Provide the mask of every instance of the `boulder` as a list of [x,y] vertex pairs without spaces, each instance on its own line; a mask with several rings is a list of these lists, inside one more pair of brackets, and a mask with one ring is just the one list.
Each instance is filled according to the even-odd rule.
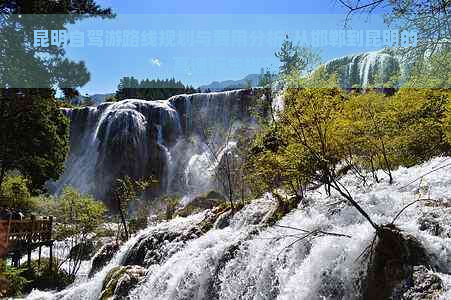
[[99,300],[114,299],[123,299],[129,294],[130,290],[134,288],[146,275],[146,269],[140,266],[132,265],[130,266],[117,266],[110,270],[104,280],[101,294]]
[[418,220],[419,230],[423,231],[427,231],[431,234],[435,236],[440,236],[446,238],[451,236],[451,232],[450,227],[442,224],[450,224],[449,215],[442,210],[435,210],[423,213],[421,217]]
[[113,241],[108,243],[101,247],[101,248],[94,256],[91,268],[89,275],[89,277],[91,277],[109,263],[114,256],[116,254],[120,247],[120,243],[116,242],[117,241]]
[[206,209],[211,209],[227,201],[226,200],[225,197],[221,194],[215,191],[210,191],[210,192],[202,194],[196,197],[188,204],[183,208],[175,212],[175,214],[180,216],[185,217],[189,215],[197,213]]
[[232,210],[228,210],[226,211],[221,213],[216,219],[213,225],[213,228],[218,229],[222,229],[229,226],[230,224],[230,220],[233,215],[233,211]]
[[202,233],[198,227],[194,226],[182,232],[170,231],[155,231],[146,236],[142,236],[129,251],[123,262],[123,265],[137,265],[147,267],[153,264],[161,263],[168,253],[169,248],[165,247],[168,243],[178,243],[182,244],[187,241],[199,237]]
[[366,278],[364,283],[363,298],[371,300],[394,299],[401,299],[402,295],[410,284],[415,265],[429,267],[430,263],[429,258],[423,246],[412,236],[404,233],[391,223],[387,225],[381,225],[378,231],[378,237],[371,254]]
[[442,280],[438,276],[434,274],[424,266],[415,266],[413,270],[412,279],[412,285],[403,295],[403,299],[408,300],[438,299],[443,289],[443,284]]

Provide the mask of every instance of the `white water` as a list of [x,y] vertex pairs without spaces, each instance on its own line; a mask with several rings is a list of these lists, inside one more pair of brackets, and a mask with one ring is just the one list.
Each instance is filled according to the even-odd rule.
[[[98,106],[80,109],[64,109],[65,114],[71,119],[71,147],[69,157],[65,164],[65,172],[57,182],[49,183],[50,189],[57,195],[67,185],[73,186],[83,193],[89,193],[100,199],[107,200],[109,190],[117,177],[125,174],[135,179],[152,177],[160,182],[161,193],[179,193],[188,189],[196,192],[202,192],[211,188],[213,180],[211,167],[217,164],[217,160],[211,157],[222,155],[222,149],[228,149],[232,143],[217,132],[226,131],[238,122],[249,122],[249,103],[243,101],[244,90],[217,93],[184,95],[178,95],[166,100],[150,101],[130,99],[112,103],[104,103]],[[210,166],[204,173],[200,174],[202,167]],[[205,130],[216,133],[211,135]]]
[[[337,74],[343,88],[353,88],[355,87],[366,88],[372,85],[380,87],[389,82],[395,86],[401,82],[406,75],[406,66],[409,65],[405,62],[401,63],[401,59],[396,55],[389,53],[385,50],[379,50],[341,57],[331,60],[325,64],[326,69],[330,74],[334,73]],[[398,81],[392,82],[395,75],[399,76]]]
[[[322,188],[308,193],[306,202],[301,203],[299,208],[282,218],[277,224],[308,230],[319,229],[348,235],[352,237],[317,236],[294,243],[301,233],[296,230],[274,226],[266,227],[256,226],[273,207],[273,201],[270,195],[247,206],[231,219],[230,226],[223,229],[212,229],[205,234],[184,244],[165,244],[173,251],[163,251],[171,254],[159,264],[150,266],[146,277],[130,294],[132,299],[330,299],[354,299],[359,297],[356,286],[365,273],[365,264],[357,258],[374,237],[374,230],[354,208],[343,203],[335,204],[340,200],[338,196],[325,197]],[[420,197],[435,199],[430,202],[419,202],[406,209],[396,222],[400,228],[416,237],[427,250],[436,273],[442,278],[445,289],[440,299],[451,299],[451,220],[450,213],[451,165],[425,176],[422,181],[413,181],[437,167],[451,163],[451,158],[436,158],[425,164],[407,169],[401,168],[393,173],[396,182],[390,186],[386,177],[381,183],[371,182],[369,186],[363,188],[355,176],[346,176],[341,180],[377,224],[389,223],[405,205]],[[54,298],[73,299],[97,299],[102,282],[109,269],[120,263],[134,243],[138,240],[138,236],[133,238],[124,245],[115,259],[89,282],[79,284],[57,294],[34,292],[29,299],[50,299]],[[139,235],[150,235],[157,230],[183,230],[200,222],[205,215],[199,214],[185,219],[181,218],[143,230]],[[418,229],[418,219],[425,213],[432,211],[440,215],[440,225],[445,229],[439,237]],[[434,208],[433,203],[442,205]]]

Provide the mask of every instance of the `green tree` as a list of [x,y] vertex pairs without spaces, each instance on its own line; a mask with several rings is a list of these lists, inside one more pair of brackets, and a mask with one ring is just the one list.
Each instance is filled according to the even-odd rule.
[[0,2],[0,66],[2,71],[0,77],[0,185],[8,171],[17,169],[28,179],[32,189],[41,188],[46,180],[58,177],[62,171],[68,145],[67,120],[59,110],[54,97],[53,87],[58,87],[71,96],[78,93],[74,90],[89,81],[89,75],[83,62],[73,62],[64,57],[65,53],[63,45],[34,46],[34,30],[66,30],[65,26],[93,16],[112,17],[111,9],[102,9],[93,0],[57,1],[20,1],[8,0]]
[[125,176],[117,179],[113,188],[113,202],[115,205],[114,210],[119,214],[124,232],[124,237],[127,241],[130,235],[128,228],[127,221],[129,218],[128,212],[130,203],[134,201],[139,197],[141,193],[145,191],[155,181],[149,180],[135,180],[127,176]]
[[[448,100],[448,102],[444,116],[443,121],[443,130],[448,144],[451,145],[451,100]],[[448,99],[450,99],[451,97],[451,93],[449,90],[448,92]]]
[[289,39],[288,35],[286,35],[280,50],[275,53],[275,56],[280,59],[281,64],[280,67],[280,73],[282,76],[286,76],[290,75],[294,72],[306,73],[310,72],[313,68],[319,61],[319,55],[310,48],[293,44],[293,42]]
[[385,23],[389,26],[397,30],[416,30],[418,35],[416,47],[408,47],[401,49],[406,58],[415,59],[420,58],[429,53],[433,53],[442,49],[449,48],[451,44],[449,38],[451,34],[450,10],[451,6],[451,2],[446,0],[338,0],[338,3],[348,11],[346,22],[348,22],[352,13],[376,13],[383,12],[385,15]]
[[409,76],[402,86],[404,88],[422,88],[429,89],[434,88],[447,89],[451,88],[451,48],[446,48],[431,55],[420,57],[416,61],[409,71]]
[[449,90],[431,89],[401,89],[387,102],[386,118],[391,130],[387,132],[393,151],[393,159],[395,166],[411,166],[426,161],[435,156],[449,153],[450,147],[446,140],[443,131],[443,120],[446,111],[446,107],[449,102]]
[[121,78],[114,97],[116,101],[134,98],[148,100],[158,100],[167,99],[172,96],[179,94],[189,94],[197,92],[192,86],[186,86],[180,81],[176,81],[175,78],[162,80],[158,79],[154,80],[145,79],[140,81],[133,77],[125,77]]
[[27,180],[21,176],[7,176],[3,183],[0,187],[0,205],[15,209],[19,209],[24,212],[30,212],[34,207],[27,185]]
[[30,89],[26,90],[2,89],[0,93],[0,186],[8,171],[17,170],[28,179],[30,190],[41,189],[46,181],[50,179],[57,179],[62,172],[68,148],[68,120],[61,112],[51,90],[45,89]]
[[64,262],[69,262],[69,275],[76,275],[80,267],[82,261],[84,257],[82,252],[83,247],[74,248],[80,252],[76,253],[70,253],[74,246],[86,244],[90,236],[97,227],[104,222],[104,217],[106,209],[103,203],[96,200],[90,196],[84,196],[74,189],[67,186],[57,201],[57,205],[54,214],[59,225],[56,229],[56,239],[65,242],[65,257],[60,260],[59,268]]
[[374,93],[360,94],[352,97],[345,103],[343,113],[339,119],[339,126],[336,133],[343,139],[348,141],[345,151],[350,162],[354,162],[363,166],[371,171],[374,178],[378,181],[375,171],[380,168],[388,174],[390,183],[394,182],[391,172],[393,168],[390,158],[393,153],[391,146],[391,134],[389,134],[389,123],[386,117],[387,100],[383,93]]
[[97,16],[108,18],[113,17],[111,9],[103,9],[92,0],[60,1],[41,1],[37,0],[21,1],[7,0],[0,3],[0,52],[0,65],[2,69],[0,76],[0,88],[49,88],[55,86],[73,89],[84,85],[89,79],[89,74],[83,62],[74,62],[64,58],[65,52],[63,45],[34,46],[34,30],[68,30],[65,26],[90,17]]

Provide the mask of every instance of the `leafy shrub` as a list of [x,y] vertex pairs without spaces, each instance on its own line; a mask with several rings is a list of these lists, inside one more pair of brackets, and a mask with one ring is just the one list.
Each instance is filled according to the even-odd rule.
[[19,175],[11,175],[6,177],[0,187],[0,205],[15,209],[19,209],[24,212],[30,212],[34,207],[34,203],[30,197],[30,193],[27,186],[28,182],[25,178]]
[[[443,129],[446,139],[447,143],[451,145],[451,102],[449,99],[446,110],[446,111],[444,114],[443,125]],[[451,92],[448,92],[448,99],[451,98],[450,96]]]
[[26,287],[29,282],[24,275],[25,269],[21,268],[16,268],[5,265],[7,264],[2,260],[2,268],[3,270],[0,275],[0,278],[3,277],[3,281],[7,284],[6,285],[1,292],[0,291],[1,296],[11,297],[15,297],[22,296],[26,291]]
[[31,263],[31,269],[29,270],[25,263],[23,273],[28,282],[27,283],[25,289],[26,292],[30,292],[32,289],[47,290],[51,289],[54,290],[61,290],[70,284],[74,282],[76,276],[68,274],[66,271],[57,268],[58,263],[55,259],[52,265],[52,270],[49,269],[49,258],[41,258],[41,262],[39,266],[38,260],[33,260]]

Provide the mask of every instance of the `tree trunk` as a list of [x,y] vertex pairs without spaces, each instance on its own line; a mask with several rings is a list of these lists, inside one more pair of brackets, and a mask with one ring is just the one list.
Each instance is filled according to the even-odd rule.
[[377,183],[379,183],[379,180],[375,169],[374,166],[373,158],[371,156],[370,161],[371,167],[371,171],[372,175],[376,182]]
[[341,188],[338,182],[334,179],[332,179],[331,182],[331,187],[335,189],[336,191],[340,193],[340,195],[347,199],[350,204],[356,208],[363,217],[365,217],[371,225],[376,231],[377,234],[379,234],[379,226],[373,222],[371,218],[369,216],[363,209],[352,197],[346,189],[346,192]]
[[121,205],[120,200],[118,203],[119,214],[121,219],[122,225],[123,225],[126,239],[127,241],[129,238],[129,234],[127,226],[126,221]]
[[393,180],[391,172],[391,166],[390,166],[386,152],[385,146],[383,141],[381,139],[381,143],[383,155],[384,160],[387,170],[389,177],[389,183],[392,184],[393,182]]
[[0,170],[0,188],[4,180],[6,173],[6,168],[2,163],[2,166]]

